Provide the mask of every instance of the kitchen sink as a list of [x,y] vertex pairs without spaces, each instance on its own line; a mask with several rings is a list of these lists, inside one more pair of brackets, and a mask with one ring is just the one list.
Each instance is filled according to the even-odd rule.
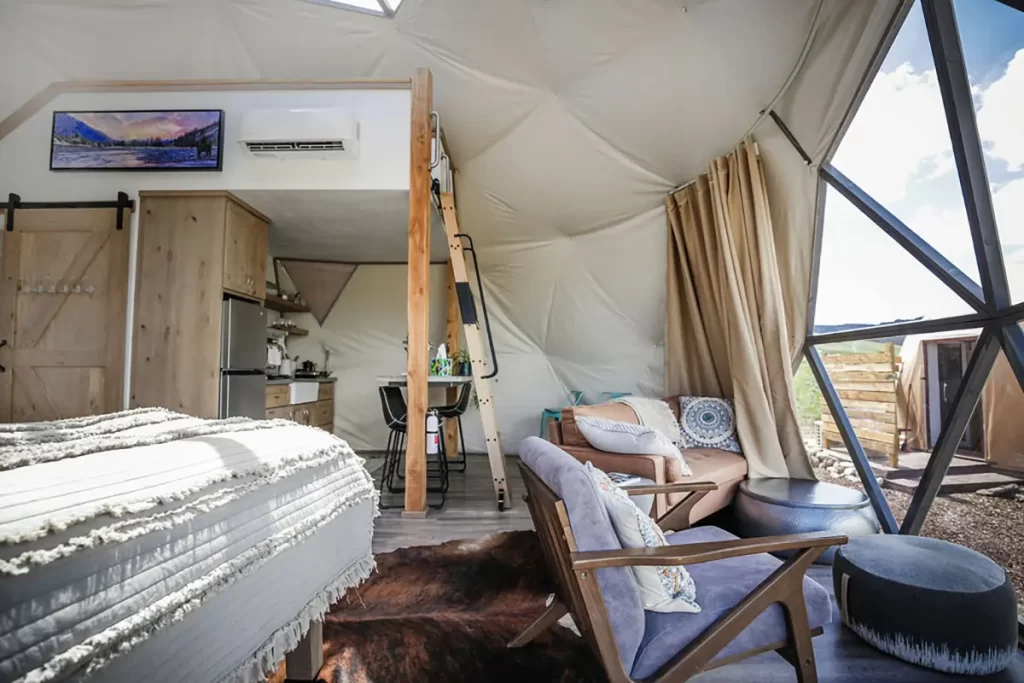
[[315,382],[290,382],[289,387],[291,404],[311,403],[318,401],[319,383]]

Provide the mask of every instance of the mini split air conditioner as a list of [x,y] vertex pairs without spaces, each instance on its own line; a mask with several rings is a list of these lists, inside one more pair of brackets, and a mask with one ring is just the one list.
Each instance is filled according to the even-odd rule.
[[359,124],[345,109],[333,108],[306,108],[302,109],[256,109],[245,112],[241,121],[239,142],[252,156],[282,159],[319,159],[334,160],[359,158]]

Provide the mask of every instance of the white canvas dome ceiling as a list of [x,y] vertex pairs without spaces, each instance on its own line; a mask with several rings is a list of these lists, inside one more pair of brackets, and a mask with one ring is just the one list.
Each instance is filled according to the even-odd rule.
[[[735,146],[788,83],[793,82],[776,107],[817,161],[824,154],[895,11],[898,0],[853,3],[837,0],[404,0],[393,19],[303,0],[5,0],[0,8],[0,121],[53,81],[112,79],[314,79],[409,77],[417,66],[434,70],[434,107],[440,112],[455,169],[460,225],[477,240],[501,361],[499,397],[503,433],[512,440],[535,431],[540,408],[561,402],[566,389],[660,392],[663,381],[665,255],[664,194],[704,170],[709,160]],[[815,180],[769,123],[757,132],[781,212],[785,200],[785,225],[775,227],[789,292],[806,293]],[[790,313],[802,321],[803,300]]]

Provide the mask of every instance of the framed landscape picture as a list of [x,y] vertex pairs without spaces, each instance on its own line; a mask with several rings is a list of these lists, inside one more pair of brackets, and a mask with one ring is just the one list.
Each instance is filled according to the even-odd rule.
[[224,115],[222,110],[153,110],[135,111],[54,112],[51,139],[50,170],[129,170],[146,171],[221,170]]

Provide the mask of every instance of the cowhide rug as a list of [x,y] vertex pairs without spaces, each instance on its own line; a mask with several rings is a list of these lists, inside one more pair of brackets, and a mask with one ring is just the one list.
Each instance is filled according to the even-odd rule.
[[478,540],[449,542],[442,545],[408,548],[377,556],[378,571],[331,608],[324,622],[324,665],[319,678],[330,683],[454,683],[458,682],[521,683],[589,683],[606,680],[602,669],[582,639],[558,625],[524,648],[508,649],[505,645],[543,612],[552,585],[535,532],[501,533]]

